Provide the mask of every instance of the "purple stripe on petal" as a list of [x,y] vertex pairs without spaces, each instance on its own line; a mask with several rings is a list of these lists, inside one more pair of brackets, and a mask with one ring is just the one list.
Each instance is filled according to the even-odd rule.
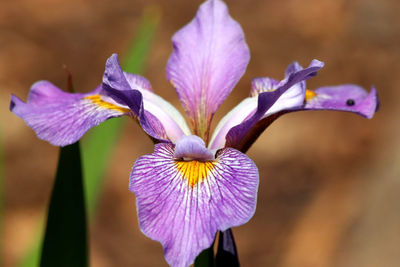
[[123,103],[128,106],[139,120],[139,122],[143,130],[156,142],[169,142],[167,137],[166,130],[159,119],[148,112],[143,108],[143,98],[141,92],[137,90],[117,90],[110,87],[106,84],[103,84],[103,88],[106,93],[112,98],[119,103]]
[[124,75],[130,87],[130,88],[142,91],[146,90],[152,92],[153,90],[151,85],[149,81],[145,78],[139,75],[128,73],[124,72]]
[[33,129],[39,138],[47,141],[54,145],[63,146],[71,144],[79,140],[87,130],[110,118],[129,114],[130,110],[125,106],[118,104],[114,101],[106,96],[99,94],[100,89],[98,88],[88,94],[68,93],[64,92],[49,82],[45,81],[41,81],[36,83],[31,87],[28,98],[26,103],[14,95],[11,96],[10,110],[25,121],[27,125]]
[[303,68],[298,62],[294,62],[290,64],[287,68],[285,72],[285,77],[289,77],[290,75],[303,69]]
[[139,118],[140,124],[144,131],[152,138],[158,142],[167,142],[167,140],[174,142],[180,137],[185,134],[191,134],[184,119],[176,109],[169,103],[152,92],[152,88],[148,80],[138,75],[126,73],[123,72],[119,64],[118,56],[114,54],[107,60],[106,69],[104,74],[102,87],[105,93],[111,97],[117,102],[122,103],[130,107],[133,113]]
[[[237,125],[229,125],[231,127],[228,131],[227,125],[221,128],[223,132],[227,132],[225,146],[235,148],[241,150],[248,145],[245,144],[251,139],[253,143],[255,138],[259,136],[250,136],[254,126],[259,121],[267,116],[285,109],[291,109],[300,105],[304,96],[302,86],[299,87],[298,84],[314,76],[317,71],[323,67],[323,63],[317,60],[313,60],[307,68],[298,70],[297,72],[293,72],[287,71],[289,76],[279,83],[274,91],[267,91],[259,93],[257,101],[257,106],[250,117],[246,117],[244,121]],[[223,135],[219,134],[220,138],[211,145],[211,148],[218,148],[223,142],[221,138]],[[263,85],[260,81],[257,83]]]
[[257,122],[251,131],[250,138],[247,138],[245,145],[241,147],[241,151],[245,152],[261,133],[272,123],[281,116],[285,114],[297,111],[318,110],[331,110],[352,112],[367,118],[372,118],[374,114],[379,108],[379,99],[376,90],[373,86],[369,94],[360,86],[348,84],[350,85],[344,85],[324,87],[318,88],[315,92],[307,90],[306,99],[305,103],[302,107],[286,110],[282,110],[281,112],[268,116]]
[[[258,170],[252,160],[239,151],[229,148],[224,149],[217,153],[215,161],[205,162],[192,161],[186,162],[174,160],[174,145],[161,143],[156,145],[153,154],[142,156],[136,162],[133,168],[130,179],[130,190],[136,194],[139,223],[141,230],[150,238],[160,242],[163,246],[166,259],[171,266],[189,266],[201,251],[211,245],[218,230],[225,230],[231,227],[244,224],[251,218],[255,210],[258,185]],[[195,183],[191,183],[196,176],[198,178]]]
[[193,124],[194,133],[207,141],[210,122],[214,113],[227,96],[244,73],[250,58],[249,50],[244,38],[244,34],[239,24],[230,17],[226,4],[219,0],[209,0],[200,6],[195,18],[191,22],[176,33],[172,39],[174,49],[169,59],[167,67],[167,78],[174,86],[185,109]]
[[315,96],[307,100],[303,108],[298,110],[332,110],[352,112],[371,119],[378,108],[379,102],[376,90],[373,86],[369,94],[360,86],[349,84],[344,85],[323,87],[315,90]]

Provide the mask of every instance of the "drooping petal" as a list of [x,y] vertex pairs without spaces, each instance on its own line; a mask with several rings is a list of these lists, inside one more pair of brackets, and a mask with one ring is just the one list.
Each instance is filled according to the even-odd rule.
[[180,138],[184,134],[189,135],[190,131],[183,117],[171,104],[152,92],[152,88],[147,79],[138,75],[126,73],[122,71],[116,54],[114,54],[107,60],[106,67],[103,79],[103,88],[106,93],[116,101],[124,104],[130,107],[135,115],[138,117],[143,130],[153,138],[163,142],[167,139],[174,142]]
[[244,34],[239,24],[230,17],[226,4],[219,0],[209,0],[202,4],[193,20],[174,35],[172,39],[174,49],[169,59],[167,67],[167,78],[174,86],[185,109],[193,124],[194,133],[207,141],[210,122],[214,113],[227,96],[244,73],[250,58],[249,50],[244,38]]
[[11,97],[10,110],[25,121],[27,125],[33,129],[39,138],[47,141],[54,145],[63,146],[71,144],[79,140],[87,130],[110,118],[129,114],[130,110],[128,107],[117,103],[109,97],[105,96],[99,88],[87,94],[71,93],[64,92],[48,81],[39,81],[32,85],[26,103],[19,98],[13,95]]
[[246,223],[252,216],[255,210],[258,185],[258,171],[253,161],[239,151],[229,148],[218,151],[215,161],[179,161],[174,158],[174,148],[172,144],[161,143],[156,145],[154,153],[140,157],[136,162],[133,168],[130,179],[130,190],[136,194],[139,223],[141,230],[149,237],[160,242],[163,246],[166,259],[171,266],[188,266],[202,250],[210,246],[218,230],[223,230]]
[[251,94],[256,95],[245,99],[233,109],[220,121],[215,130],[209,146],[212,150],[226,146],[242,149],[242,142],[246,141],[245,137],[252,131],[252,127],[260,120],[284,110],[294,109],[302,105],[304,101],[305,88],[304,81],[314,76],[317,71],[323,67],[323,63],[314,59],[306,69],[297,68],[297,64],[291,64],[286,72],[286,78],[280,82],[270,78],[258,78],[253,80]]
[[362,87],[352,84],[348,84],[344,85],[322,87],[313,91],[308,91],[308,96],[306,97],[305,104],[300,110],[331,110],[352,112],[370,119],[378,109],[379,101],[376,90],[373,86],[371,90],[368,94]]
[[306,90],[304,103],[302,106],[292,109],[283,110],[270,116],[265,117],[256,123],[251,132],[251,137],[246,140],[245,146],[242,146],[241,151],[246,151],[259,135],[272,123],[281,116],[285,114],[297,111],[318,110],[330,110],[351,112],[370,119],[379,108],[379,98],[376,90],[373,86],[371,90],[368,94],[362,87],[356,85],[349,84],[345,85],[322,87],[314,91]]

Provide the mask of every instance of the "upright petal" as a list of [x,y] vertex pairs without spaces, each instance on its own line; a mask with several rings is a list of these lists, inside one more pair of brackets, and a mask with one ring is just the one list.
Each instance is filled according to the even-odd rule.
[[318,70],[323,67],[323,63],[314,59],[306,69],[299,68],[297,63],[291,64],[286,72],[286,78],[280,82],[270,78],[258,78],[253,80],[251,94],[253,96],[245,99],[225,116],[223,118],[217,126],[210,143],[210,148],[215,149],[227,146],[236,148],[241,150],[244,142],[246,141],[245,137],[252,131],[255,124],[260,120],[284,110],[293,109],[302,106],[304,101],[305,87],[304,80],[308,79],[315,75]]
[[209,0],[200,6],[195,18],[191,22],[176,33],[172,39],[174,49],[169,59],[167,67],[167,79],[173,84],[186,111],[191,120],[195,134],[207,141],[208,137],[209,125],[214,113],[227,96],[244,73],[250,58],[249,51],[240,25],[230,17],[226,4],[219,0]]
[[106,93],[116,101],[130,107],[138,119],[144,131],[153,138],[159,141],[164,141],[169,140],[174,142],[180,138],[184,134],[189,135],[190,131],[184,119],[179,112],[171,104],[152,92],[152,88],[147,79],[138,75],[123,72],[120,66],[117,55],[113,54],[107,61],[106,68],[103,79],[103,88]]
[[223,230],[246,223],[252,216],[255,210],[258,185],[258,171],[253,161],[239,151],[230,148],[219,150],[214,161],[181,161],[174,158],[174,147],[170,144],[160,143],[155,146],[155,150],[153,154],[140,157],[136,162],[133,168],[130,179],[130,190],[136,194],[139,223],[141,229],[145,235],[163,244],[165,258],[171,266],[189,266],[201,251],[211,245],[218,230]]
[[379,99],[376,90],[373,86],[369,94],[362,87],[351,84],[347,84],[345,85],[322,87],[313,91],[308,91],[304,106],[297,110],[331,110],[353,112],[369,119],[373,117],[379,106]]
[[99,88],[87,94],[71,93],[64,92],[48,81],[38,81],[31,87],[26,104],[19,98],[13,95],[11,97],[10,110],[25,121],[27,125],[33,129],[39,138],[47,141],[54,145],[63,146],[71,144],[79,140],[87,130],[110,118],[130,114],[130,110],[127,106],[117,103],[109,97],[103,94]]

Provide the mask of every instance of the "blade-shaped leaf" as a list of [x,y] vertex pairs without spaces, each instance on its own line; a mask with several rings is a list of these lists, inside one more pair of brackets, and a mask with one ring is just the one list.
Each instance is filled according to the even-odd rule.
[[209,248],[202,251],[196,258],[194,263],[194,267],[213,267],[214,265],[214,251],[213,249],[214,245],[214,241],[213,243]]
[[218,246],[216,258],[216,266],[218,267],[227,266],[236,267],[240,266],[237,252],[236,245],[234,239],[233,234],[231,229],[227,229],[226,231],[220,231]]
[[85,203],[79,143],[80,142],[61,148],[56,176],[50,201],[46,227],[41,257],[40,266],[44,267],[49,266],[74,266],[78,267],[83,266],[88,266],[88,258],[87,254],[88,250]]

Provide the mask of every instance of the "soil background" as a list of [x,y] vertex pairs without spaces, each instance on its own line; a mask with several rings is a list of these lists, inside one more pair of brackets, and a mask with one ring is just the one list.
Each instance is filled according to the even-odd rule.
[[[246,73],[216,114],[213,127],[223,115],[249,93],[251,78],[265,76],[281,79],[287,65],[295,60],[306,66],[314,58],[324,61],[326,65],[318,75],[307,83],[309,90],[320,86],[354,83],[369,89],[373,84],[378,90],[381,102],[380,109],[372,120],[340,112],[302,112],[285,115],[268,128],[248,152],[260,169],[260,184],[257,211],[249,223],[234,230],[242,266],[317,267],[339,266],[344,267],[400,267],[400,107],[397,101],[400,97],[400,5],[397,0],[317,0],[247,1],[227,0],[231,14],[243,27],[251,53],[251,60]],[[25,99],[31,85],[38,80],[49,80],[61,88],[66,88],[65,64],[72,73],[76,91],[86,92],[96,87],[101,81],[106,59],[113,53],[123,54],[128,48],[144,10],[149,7],[158,9],[162,15],[144,74],[151,82],[155,91],[182,110],[172,87],[165,79],[165,66],[172,48],[170,39],[173,33],[191,20],[201,1],[152,0],[142,1],[110,0],[63,1],[57,0],[2,0],[0,12],[0,124],[5,156],[5,168],[2,249],[2,266],[17,266],[37,235],[39,226],[47,208],[57,161],[58,148],[36,138],[34,132],[8,110],[11,92]],[[138,228],[134,196],[128,189],[129,172],[136,158],[152,152],[153,146],[135,123],[129,121],[119,139],[106,174],[103,192],[90,228],[90,266],[166,266],[160,244],[145,237]]]

